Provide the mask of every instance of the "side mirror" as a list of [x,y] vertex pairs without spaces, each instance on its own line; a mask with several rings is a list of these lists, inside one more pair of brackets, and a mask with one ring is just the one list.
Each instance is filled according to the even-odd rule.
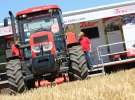
[[4,26],[8,26],[8,17],[7,17],[5,18],[4,19]]

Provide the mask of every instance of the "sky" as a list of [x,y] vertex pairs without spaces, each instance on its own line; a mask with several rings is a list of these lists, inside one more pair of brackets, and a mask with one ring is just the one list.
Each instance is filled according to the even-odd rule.
[[8,11],[10,10],[15,13],[21,10],[25,10],[24,9],[36,6],[46,5],[51,4],[55,4],[59,5],[63,12],[76,10],[88,8],[100,6],[110,4],[123,2],[130,1],[135,1],[135,0],[0,0],[0,21],[1,23],[3,19],[8,16]]

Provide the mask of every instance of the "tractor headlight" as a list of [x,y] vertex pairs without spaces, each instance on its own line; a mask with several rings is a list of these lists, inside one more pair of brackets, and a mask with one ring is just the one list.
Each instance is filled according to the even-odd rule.
[[48,51],[52,49],[53,47],[53,43],[52,42],[48,42],[42,45],[43,47],[43,51]]
[[38,53],[40,52],[40,46],[33,46],[32,49],[33,52]]

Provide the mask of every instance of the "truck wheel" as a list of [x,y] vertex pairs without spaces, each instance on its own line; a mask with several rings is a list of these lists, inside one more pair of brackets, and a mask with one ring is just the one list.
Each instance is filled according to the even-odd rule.
[[20,60],[18,59],[14,59],[16,60],[10,60],[7,64],[6,68],[7,72],[8,81],[10,94],[22,93],[26,88],[25,87],[25,82],[24,81],[22,72],[21,67]]
[[70,62],[69,73],[69,77],[71,81],[74,80],[82,80],[86,78],[87,78],[88,74],[88,70],[87,63],[84,53],[80,45],[76,46],[73,46],[70,48],[69,49]]

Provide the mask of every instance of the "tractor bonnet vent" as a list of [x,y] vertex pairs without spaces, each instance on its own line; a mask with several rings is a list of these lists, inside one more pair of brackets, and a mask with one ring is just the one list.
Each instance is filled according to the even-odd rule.
[[38,43],[47,42],[48,40],[48,36],[46,35],[42,36],[36,37],[32,40],[34,40],[34,43]]

